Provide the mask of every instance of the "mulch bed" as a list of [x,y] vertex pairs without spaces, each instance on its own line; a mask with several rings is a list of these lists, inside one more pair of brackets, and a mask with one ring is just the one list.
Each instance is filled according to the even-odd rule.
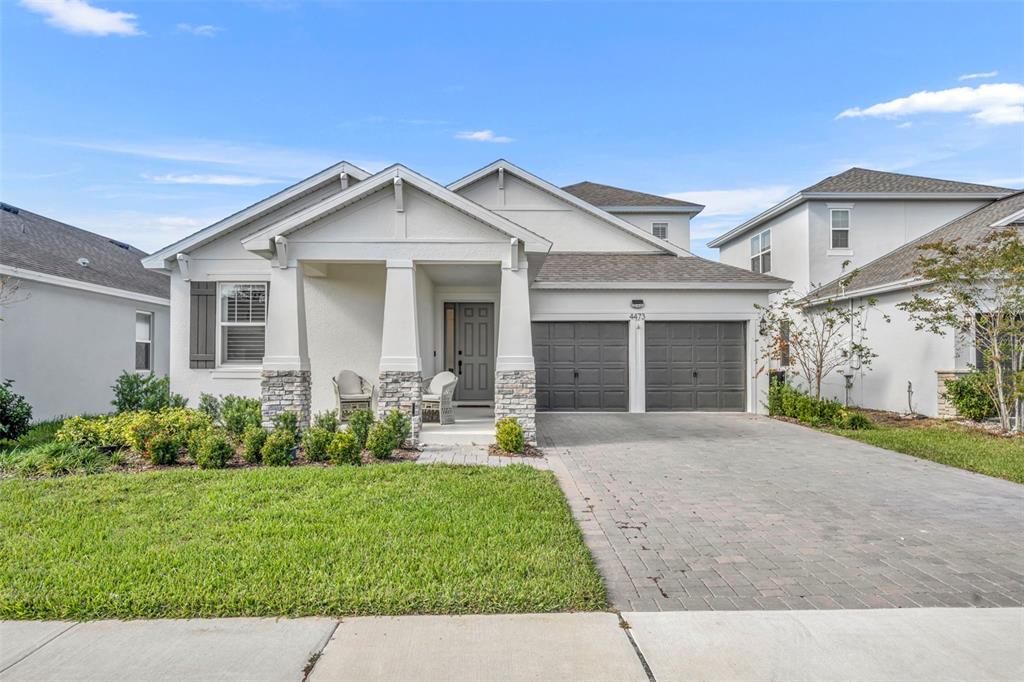
[[491,443],[488,448],[488,456],[495,456],[533,458],[540,458],[544,457],[543,451],[529,444],[525,445],[523,453],[512,453],[506,452],[499,448],[497,444]]

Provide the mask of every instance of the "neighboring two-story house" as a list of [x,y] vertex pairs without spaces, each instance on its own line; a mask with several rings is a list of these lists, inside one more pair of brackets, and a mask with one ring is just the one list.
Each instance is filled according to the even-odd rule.
[[[948,233],[960,238],[976,239],[1016,210],[1016,201],[998,201],[1014,193],[1013,189],[855,168],[851,169],[807,188],[708,243],[720,249],[721,262],[792,280],[797,291],[819,301],[825,297],[856,303],[869,296],[877,299],[877,307],[868,314],[868,342],[878,355],[870,370],[856,369],[849,397],[852,403],[871,408],[936,415],[942,412],[942,379],[975,363],[971,340],[935,336],[916,330],[896,304],[909,299],[922,284],[911,272],[918,244],[938,240]],[[822,392],[841,401],[847,398],[846,381],[841,375],[828,378]],[[837,281],[855,271],[855,276],[845,291]],[[892,323],[885,323],[882,315],[888,315]]]

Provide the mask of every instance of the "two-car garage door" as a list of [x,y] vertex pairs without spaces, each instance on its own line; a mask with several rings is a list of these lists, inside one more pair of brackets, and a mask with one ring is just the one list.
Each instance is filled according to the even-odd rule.
[[[745,353],[744,322],[671,322],[649,321],[645,325],[645,396],[647,411],[725,410],[742,412],[745,408]],[[533,324],[534,355],[537,372],[537,409],[559,411],[624,411],[628,409],[629,324],[625,322],[539,322]]]

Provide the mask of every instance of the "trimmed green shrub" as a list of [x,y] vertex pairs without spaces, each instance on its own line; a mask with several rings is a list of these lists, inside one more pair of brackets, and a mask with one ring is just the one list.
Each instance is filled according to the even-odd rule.
[[333,433],[337,431],[339,427],[339,420],[336,412],[332,411],[325,411],[315,415],[313,422],[313,427],[320,428]]
[[157,377],[154,373],[142,374],[125,370],[117,379],[113,386],[114,398],[111,403],[115,408],[117,413],[133,411],[154,411],[170,408],[184,408],[188,401],[181,395],[172,393],[170,389],[170,380],[169,376]]
[[212,429],[200,443],[195,460],[200,469],[216,469],[225,468],[235,453],[234,448],[223,433]]
[[262,460],[262,449],[267,439],[268,433],[260,426],[251,425],[245,429],[243,437],[243,456],[246,462],[253,464],[259,464]]
[[335,432],[319,426],[314,426],[306,431],[303,435],[301,440],[306,459],[312,462],[320,462],[325,461],[328,457],[328,448],[336,434]]
[[172,465],[176,463],[179,452],[182,446],[181,439],[166,431],[160,431],[150,437],[146,444],[146,448],[143,454],[149,458],[154,465]]
[[361,453],[362,449],[359,445],[356,435],[351,431],[343,430],[335,433],[331,434],[331,439],[327,448],[327,452],[331,462],[336,465],[362,465]]
[[27,432],[31,423],[32,413],[31,407],[24,397],[12,391],[13,380],[8,379],[0,382],[0,438],[15,440]]
[[370,451],[376,459],[389,459],[394,449],[398,447],[393,430],[383,421],[375,422],[370,428],[366,443],[366,449]]
[[946,395],[957,410],[958,414],[973,421],[980,422],[997,415],[997,408],[989,393],[986,392],[986,386],[991,387],[994,383],[994,375],[990,372],[973,372],[945,382]]
[[837,401],[815,398],[785,383],[773,382],[769,389],[769,413],[774,416],[785,416],[816,427],[821,426],[856,429],[869,427],[871,422],[861,415],[862,419],[851,417],[853,413]]
[[220,419],[221,403],[220,399],[213,395],[208,393],[201,393],[197,410],[207,414],[213,423],[218,423]]
[[262,426],[261,401],[256,398],[246,398],[235,395],[227,395],[220,398],[220,417],[224,427],[230,437],[237,442],[242,439],[246,430],[250,426]]
[[280,430],[276,429],[267,436],[265,441],[261,450],[261,457],[264,464],[270,466],[288,466],[292,458],[292,452],[295,442],[295,437],[294,433],[282,429]]
[[371,410],[365,409],[359,409],[350,413],[348,419],[348,428],[354,434],[361,449],[366,448],[367,439],[370,429],[375,421],[375,415]]
[[287,432],[292,435],[293,445],[298,441],[298,416],[296,412],[287,410],[275,416],[273,420],[273,430]]
[[392,409],[387,413],[382,421],[386,425],[393,435],[395,442],[394,448],[401,447],[411,436],[411,419],[398,409]]
[[498,420],[495,425],[496,437],[496,442],[499,448],[504,452],[521,454],[524,449],[524,435],[523,428],[515,417],[507,416]]

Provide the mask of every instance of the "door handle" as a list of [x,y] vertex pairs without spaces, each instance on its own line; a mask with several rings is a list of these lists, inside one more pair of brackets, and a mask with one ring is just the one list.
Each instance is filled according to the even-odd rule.
[[463,361],[460,359],[457,364],[458,364],[458,374],[461,375],[462,373],[462,369]]
[[698,371],[694,370],[692,373],[693,378],[698,378]]
[[574,368],[574,383],[577,382],[578,382],[579,374],[578,370],[575,370]]

